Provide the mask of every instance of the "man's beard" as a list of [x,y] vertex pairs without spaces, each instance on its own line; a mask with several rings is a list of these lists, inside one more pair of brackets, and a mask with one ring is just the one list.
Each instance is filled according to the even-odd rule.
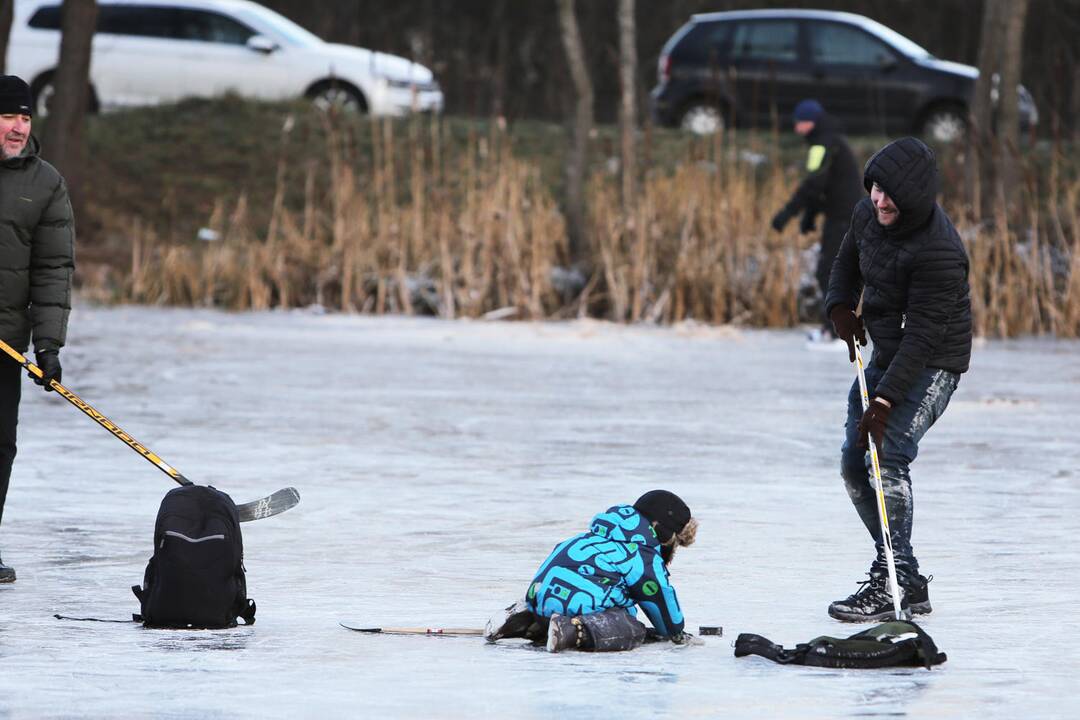
[[27,142],[23,140],[23,143],[19,146],[18,150],[12,153],[7,148],[7,142],[0,146],[0,158],[6,160],[18,157],[22,154],[26,147]]

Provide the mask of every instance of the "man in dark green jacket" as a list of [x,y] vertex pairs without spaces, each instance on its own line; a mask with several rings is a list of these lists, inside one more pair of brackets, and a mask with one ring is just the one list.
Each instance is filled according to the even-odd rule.
[[[28,85],[17,76],[0,76],[0,338],[17,350],[24,353],[32,340],[37,364],[45,374],[38,384],[49,390],[51,380],[62,378],[58,352],[65,342],[74,265],[74,231],[73,216],[65,183],[56,169],[39,157],[39,143],[31,135],[32,98]],[[21,392],[21,366],[4,354],[0,359],[0,517],[1,521],[12,467],[16,451],[16,430]],[[14,582],[16,573],[0,559],[0,582]]]

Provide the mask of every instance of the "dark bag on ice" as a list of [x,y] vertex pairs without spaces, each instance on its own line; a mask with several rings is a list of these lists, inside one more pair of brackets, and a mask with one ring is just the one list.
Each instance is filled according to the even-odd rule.
[[141,603],[141,613],[133,617],[148,627],[191,628],[223,628],[236,626],[238,616],[247,624],[254,624],[255,603],[247,598],[242,539],[236,505],[228,495],[212,487],[193,485],[173,489],[163,498],[156,521],[154,536],[154,553],[147,566],[142,586],[133,586],[132,590]]
[[940,652],[928,634],[913,622],[891,621],[857,633],[847,638],[819,637],[790,649],[775,644],[762,636],[744,633],[739,635],[735,644],[735,656],[759,655],[779,663],[834,668],[875,668],[922,665],[927,668],[945,662],[946,655]]

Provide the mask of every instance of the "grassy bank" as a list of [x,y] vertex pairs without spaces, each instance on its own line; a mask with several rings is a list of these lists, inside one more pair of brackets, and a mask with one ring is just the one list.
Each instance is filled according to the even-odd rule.
[[[642,134],[640,193],[625,207],[619,195],[615,130],[601,127],[593,140],[584,256],[573,270],[561,212],[563,127],[536,122],[512,125],[453,118],[372,121],[367,118],[330,118],[303,105],[259,104],[227,98],[95,117],[89,131],[93,181],[89,199],[94,241],[81,247],[79,278],[84,294],[99,300],[261,309],[319,304],[342,311],[427,313],[450,317],[496,314],[531,318],[588,315],[623,321],[671,322],[687,319],[778,327],[813,318],[811,253],[816,237],[772,233],[767,222],[797,184],[804,149],[790,133],[736,133],[705,140],[653,129]],[[969,245],[978,332],[989,336],[1047,332],[1070,337],[1080,336],[1080,182],[1060,154],[1041,149],[1030,152],[1021,202],[1023,221],[1009,228],[968,221],[957,190],[963,157],[943,154],[944,201]],[[883,138],[859,138],[852,143],[863,159],[884,142]]]

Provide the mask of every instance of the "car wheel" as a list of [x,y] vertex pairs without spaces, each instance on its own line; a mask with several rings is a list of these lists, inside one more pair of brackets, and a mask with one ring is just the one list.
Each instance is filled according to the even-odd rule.
[[962,109],[954,107],[944,107],[932,110],[925,118],[922,128],[922,135],[927,138],[939,143],[954,143],[964,137],[967,129],[967,123]]
[[[30,87],[32,97],[34,118],[39,119],[49,115],[55,94],[54,76],[51,72],[37,78]],[[93,114],[98,112],[99,106],[95,88],[91,84],[87,104],[87,113]]]
[[685,109],[679,123],[681,129],[700,135],[712,135],[725,129],[725,121],[721,110],[718,106],[706,103],[694,103]]
[[55,87],[52,74],[48,74],[36,80],[31,87],[31,93],[33,100],[33,110],[35,119],[47,117],[55,93]]
[[338,82],[326,82],[315,86],[307,95],[315,106],[325,111],[333,110],[347,112],[362,113],[367,111],[367,105],[361,93],[355,88],[350,85]]

